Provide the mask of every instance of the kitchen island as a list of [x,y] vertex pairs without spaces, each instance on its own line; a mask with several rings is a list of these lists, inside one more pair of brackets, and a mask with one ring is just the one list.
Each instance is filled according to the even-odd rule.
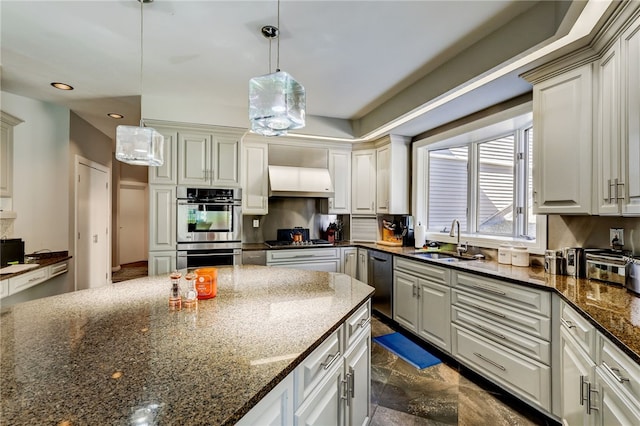
[[168,300],[170,284],[168,276],[148,277],[19,304],[1,312],[1,424],[130,424],[140,420],[152,424],[233,424],[248,412],[371,297],[372,288],[346,275],[253,266],[219,268],[217,298],[199,301],[198,311],[169,311]]

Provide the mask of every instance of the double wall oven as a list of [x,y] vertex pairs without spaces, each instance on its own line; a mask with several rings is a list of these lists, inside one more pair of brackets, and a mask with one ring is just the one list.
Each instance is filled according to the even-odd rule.
[[177,265],[178,269],[214,266],[239,265],[242,261],[242,241],[241,189],[217,188],[199,188],[177,187]]

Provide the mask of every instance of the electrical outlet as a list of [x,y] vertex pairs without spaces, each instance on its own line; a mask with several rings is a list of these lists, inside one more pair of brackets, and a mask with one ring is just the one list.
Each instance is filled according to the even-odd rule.
[[621,247],[624,246],[624,229],[622,228],[610,228],[610,245],[613,247],[617,246]]
[[253,226],[254,228],[258,228],[259,226],[259,219],[253,219]]

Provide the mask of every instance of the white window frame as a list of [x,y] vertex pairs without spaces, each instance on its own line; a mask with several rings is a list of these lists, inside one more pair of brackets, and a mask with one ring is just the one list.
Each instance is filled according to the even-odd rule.
[[[438,149],[466,144],[473,145],[477,142],[491,138],[498,135],[512,132],[516,129],[524,127],[532,122],[532,102],[527,102],[495,114],[421,140],[414,142],[413,147],[413,169],[412,196],[413,204],[412,208],[415,223],[426,224],[428,208],[428,181],[429,175],[428,164],[429,150]],[[508,244],[527,247],[532,254],[544,254],[547,244],[547,217],[543,215],[538,215],[536,226],[536,239],[533,241],[512,236],[486,235],[463,233],[460,237],[460,242],[467,242],[473,246],[496,249],[502,244]],[[450,237],[448,232],[437,232],[427,231],[426,239],[447,243],[456,243],[457,237]],[[469,194],[468,199],[473,201],[475,194]],[[475,208],[474,202],[470,202],[470,207]],[[475,173],[474,169],[469,173]],[[474,175],[473,179],[478,178]]]

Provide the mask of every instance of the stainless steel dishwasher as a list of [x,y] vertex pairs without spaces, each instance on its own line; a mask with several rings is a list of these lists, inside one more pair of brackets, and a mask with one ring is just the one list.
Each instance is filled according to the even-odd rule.
[[368,257],[368,284],[375,288],[375,292],[372,299],[372,308],[381,314],[391,319],[393,318],[392,313],[392,254],[381,252],[373,250],[369,250]]

